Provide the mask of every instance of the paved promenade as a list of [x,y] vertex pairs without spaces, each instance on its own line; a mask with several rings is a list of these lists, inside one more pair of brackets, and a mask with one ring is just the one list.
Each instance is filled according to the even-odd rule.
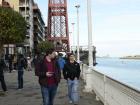
[[[5,78],[8,89],[8,93],[4,94],[2,93],[4,92],[0,91],[0,105],[42,105],[42,99],[40,90],[40,86],[38,84],[38,79],[35,75],[34,77],[34,72],[30,71],[26,71],[24,74],[24,89],[22,90],[17,90],[17,72],[9,73],[5,73]],[[66,81],[62,79],[58,89],[57,95],[55,99],[55,104],[53,105],[73,105],[68,103],[67,90],[67,86]],[[85,93],[83,92],[83,88],[84,86],[82,82],[80,84],[79,94],[80,92],[80,100],[79,105],[103,105],[102,103],[95,100],[95,95],[93,94]],[[0,89],[1,91],[1,87],[0,85]]]

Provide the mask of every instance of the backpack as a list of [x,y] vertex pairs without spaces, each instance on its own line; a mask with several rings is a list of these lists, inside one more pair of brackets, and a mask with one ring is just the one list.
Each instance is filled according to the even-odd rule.
[[24,57],[21,61],[22,68],[23,66],[25,70],[27,67],[27,61]]

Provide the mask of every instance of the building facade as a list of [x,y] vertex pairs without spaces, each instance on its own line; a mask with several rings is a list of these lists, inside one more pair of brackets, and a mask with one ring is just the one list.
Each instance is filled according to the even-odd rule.
[[16,11],[19,11],[19,6],[18,8],[19,0],[3,0],[9,3],[12,8]]
[[33,9],[33,16],[34,30],[34,50],[36,53],[37,50],[37,46],[39,42],[40,44],[40,42],[45,40],[45,23],[44,23],[40,9],[39,9],[37,4],[35,3],[34,2]]
[[[27,30],[26,37],[25,41],[21,44],[19,44],[15,46],[13,45],[9,45],[13,47],[14,48],[6,48],[10,46],[8,45],[3,46],[5,47],[5,53],[7,54],[11,54],[15,53],[15,47],[17,47],[18,52],[27,55],[25,56],[30,56],[30,54],[32,54],[36,48],[37,44],[42,40],[44,40],[45,31],[44,30],[44,26],[45,24],[42,18],[41,13],[37,5],[37,4],[34,3],[34,0],[5,0],[6,2],[10,4],[10,5],[14,10],[18,12],[24,17],[27,22]],[[10,51],[7,51],[8,50]]]
[[0,0],[0,6],[7,8],[11,8],[9,3],[4,0]]

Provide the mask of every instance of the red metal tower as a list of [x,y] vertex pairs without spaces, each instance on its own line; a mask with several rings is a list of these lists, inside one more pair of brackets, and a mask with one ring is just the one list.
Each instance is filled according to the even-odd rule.
[[49,4],[48,2],[48,25],[47,40],[52,41],[54,44],[57,51],[62,51],[69,52],[70,48],[69,42],[69,38],[68,23],[67,7],[67,0],[48,0]]

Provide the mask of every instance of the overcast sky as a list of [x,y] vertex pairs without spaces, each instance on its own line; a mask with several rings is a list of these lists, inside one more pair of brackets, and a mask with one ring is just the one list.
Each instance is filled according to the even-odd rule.
[[[100,56],[110,55],[111,56],[120,56],[131,55],[140,54],[140,0],[91,0],[92,2],[92,11],[93,39],[93,43],[97,48],[97,55]],[[72,32],[72,27],[71,22],[77,23],[76,18],[76,10],[75,5],[78,4],[81,6],[79,10],[80,20],[80,45],[87,45],[88,41],[87,24],[87,8],[86,4],[87,4],[86,0],[68,0],[68,15],[69,21],[68,19],[69,25],[69,31]],[[38,3],[40,10],[41,8],[42,13],[45,23],[47,23],[48,0],[36,0],[34,1]],[[75,32],[71,34],[71,43],[73,46],[74,42],[76,45],[76,37],[77,29],[75,24]],[[75,39],[75,42],[72,41]]]

